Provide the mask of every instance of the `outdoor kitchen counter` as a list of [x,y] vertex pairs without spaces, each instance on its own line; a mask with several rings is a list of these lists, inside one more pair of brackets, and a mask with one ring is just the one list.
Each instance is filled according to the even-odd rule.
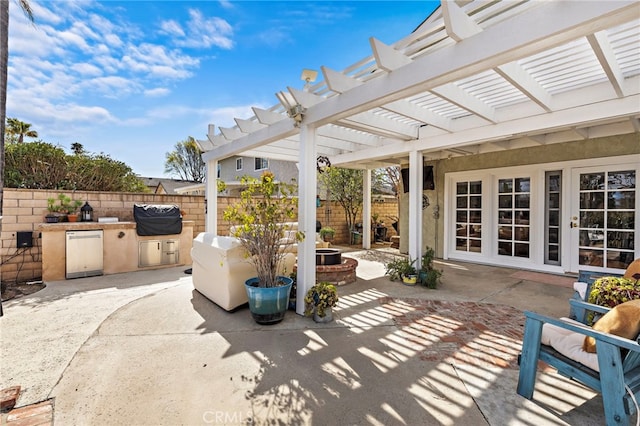
[[[137,236],[135,222],[82,222],[42,223],[37,228],[42,234],[42,281],[49,281],[64,280],[66,276],[66,231],[76,231],[103,230],[103,271],[104,275],[143,270],[155,269],[185,265],[191,265],[191,250],[193,239],[193,230],[195,221],[183,221],[181,234],[146,236]],[[177,264],[161,265],[146,267],[139,267],[139,243],[143,241],[160,240],[171,239],[179,241],[179,259]]]

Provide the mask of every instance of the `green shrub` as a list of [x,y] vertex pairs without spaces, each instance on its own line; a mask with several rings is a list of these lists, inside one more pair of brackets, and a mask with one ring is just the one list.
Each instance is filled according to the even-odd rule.
[[[619,304],[632,300],[640,299],[640,280],[622,278],[620,277],[602,277],[593,282],[588,299],[589,303],[612,308]],[[593,323],[594,316],[592,312],[587,318],[589,324]]]
[[411,260],[405,257],[401,257],[393,260],[385,265],[385,275],[389,276],[391,281],[401,280],[403,276],[415,275],[417,271],[414,265],[416,260]]

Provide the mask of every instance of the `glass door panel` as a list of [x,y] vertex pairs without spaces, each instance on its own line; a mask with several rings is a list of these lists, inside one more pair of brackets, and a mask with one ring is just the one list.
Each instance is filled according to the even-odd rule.
[[458,182],[456,185],[456,250],[461,251],[474,252],[481,253],[482,229],[481,223],[482,221],[482,185],[481,181],[474,181],[470,182]]
[[520,257],[529,258],[530,254],[530,178],[515,178],[499,179],[498,184],[498,254],[505,256]]
[[558,265],[562,264],[560,255],[561,251],[561,229],[560,225],[562,192],[561,194],[562,182],[562,174],[559,170],[545,173],[545,245],[544,258],[545,264]]
[[635,222],[636,214],[635,210],[636,198],[636,170],[623,170],[582,173],[579,176],[579,213],[578,230],[579,236],[578,265],[619,269],[625,269],[634,260]]

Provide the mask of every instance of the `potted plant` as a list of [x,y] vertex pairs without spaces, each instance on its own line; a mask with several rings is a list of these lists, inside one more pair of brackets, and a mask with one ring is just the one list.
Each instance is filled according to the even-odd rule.
[[305,306],[305,316],[313,316],[314,321],[323,323],[332,321],[332,308],[336,306],[338,299],[337,289],[335,285],[328,282],[319,282],[310,288],[304,298]]
[[60,211],[60,205],[56,204],[56,199],[51,197],[47,199],[47,208],[48,212],[44,219],[48,223],[55,223],[59,222],[61,216]]
[[408,285],[415,285],[417,281],[417,272],[415,265],[416,259],[412,260],[406,257],[400,257],[390,262],[385,265],[385,275],[389,275],[392,281],[401,280]]
[[421,269],[419,275],[420,281],[422,285],[432,289],[436,288],[442,274],[442,270],[438,270],[433,267],[433,260],[435,256],[435,251],[431,248],[427,246],[425,251],[421,259]]
[[77,222],[79,217],[78,210],[82,205],[82,201],[78,200],[73,200],[75,201],[69,201],[66,206],[67,214],[67,218],[69,222]]
[[247,253],[248,260],[255,267],[257,276],[246,281],[245,286],[249,301],[250,310],[255,321],[261,324],[275,324],[283,319],[287,310],[292,278],[277,274],[283,268],[285,258],[289,255],[294,244],[304,239],[304,234],[299,231],[293,232],[294,238],[284,238],[286,231],[291,231],[292,226],[287,223],[296,217],[298,198],[294,196],[297,186],[293,183],[276,183],[273,173],[266,171],[259,178],[244,176],[240,181],[245,186],[238,203],[229,206],[224,212],[223,218],[233,224],[231,235],[237,237]]
[[332,242],[336,231],[332,228],[327,226],[320,229],[319,233],[322,240],[326,242]]

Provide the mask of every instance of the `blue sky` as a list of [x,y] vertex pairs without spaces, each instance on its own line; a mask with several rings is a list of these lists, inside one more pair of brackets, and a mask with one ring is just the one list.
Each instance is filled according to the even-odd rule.
[[319,70],[321,65],[340,70],[371,54],[368,38],[372,36],[390,44],[406,36],[432,12],[439,2],[415,1],[289,1],[53,1],[31,0],[36,25],[29,23],[15,1],[10,1],[9,55],[7,115],[32,124],[42,140],[69,149],[72,143],[79,142],[90,152],[102,152],[129,165],[140,176],[164,177],[165,154],[188,136],[205,139],[208,123],[229,127],[234,125],[233,117],[250,118],[252,106],[267,108],[277,103],[275,93],[289,86],[302,89],[301,72],[304,68]]

